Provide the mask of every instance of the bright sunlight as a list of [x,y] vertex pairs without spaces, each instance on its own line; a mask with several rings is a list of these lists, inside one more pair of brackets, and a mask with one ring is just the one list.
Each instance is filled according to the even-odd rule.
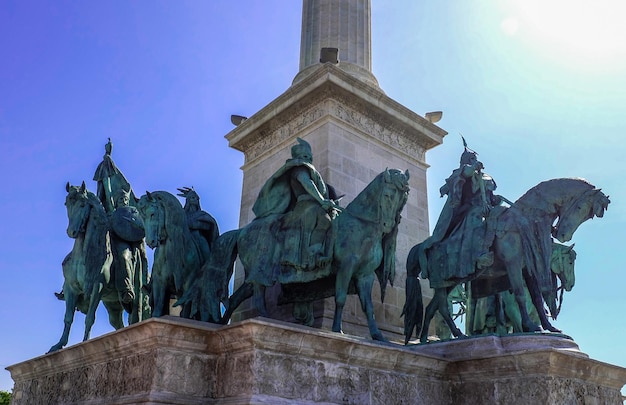
[[512,0],[506,3],[508,16],[501,22],[501,28],[506,35],[518,35],[526,40],[530,40],[543,51],[551,53],[560,58],[573,59],[578,63],[590,66],[594,66],[626,62],[626,1],[622,0]]

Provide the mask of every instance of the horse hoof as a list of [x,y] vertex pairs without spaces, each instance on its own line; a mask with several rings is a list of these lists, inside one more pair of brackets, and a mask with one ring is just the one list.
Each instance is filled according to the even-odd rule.
[[57,351],[61,349],[62,347],[63,346],[55,345],[50,348],[50,349],[46,354],[52,353]]
[[526,332],[540,332],[543,330],[538,325],[532,324],[528,324],[530,325],[523,325],[523,331]]
[[382,334],[382,333],[378,332],[380,333],[371,334],[373,335],[371,336],[374,341],[389,342]]

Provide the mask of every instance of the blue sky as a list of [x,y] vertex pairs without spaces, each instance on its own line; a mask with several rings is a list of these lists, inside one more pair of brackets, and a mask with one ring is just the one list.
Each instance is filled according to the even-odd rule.
[[[64,205],[66,181],[76,185],[85,180],[90,190],[96,190],[92,178],[109,136],[114,142],[113,158],[138,193],[193,185],[202,199],[202,206],[218,220],[222,231],[237,228],[243,155],[229,148],[223,136],[231,130],[230,114],[250,116],[287,89],[298,70],[301,15],[301,1],[134,1],[86,2],[7,0],[0,7],[0,170],[4,190],[0,202],[0,347],[0,390],[11,390],[12,382],[6,366],[44,354],[62,333],[64,305],[52,295],[62,286],[61,262],[71,248]],[[566,294],[562,312],[555,325],[574,338],[583,352],[600,361],[626,366],[623,305],[626,261],[622,253],[626,214],[622,163],[626,153],[626,34],[622,21],[626,8],[619,0],[541,2],[534,0],[480,1],[372,0],[373,71],[387,95],[419,114],[440,109],[445,113],[439,125],[450,133],[442,145],[427,153],[431,226],[443,205],[437,190],[458,162],[461,149],[460,132],[498,183],[498,192],[513,201],[542,180],[560,177],[583,177],[602,189],[613,200],[605,217],[584,223],[574,236],[578,253],[576,287]],[[77,313],[70,344],[81,341],[84,318]],[[111,331],[101,310],[92,335]]]

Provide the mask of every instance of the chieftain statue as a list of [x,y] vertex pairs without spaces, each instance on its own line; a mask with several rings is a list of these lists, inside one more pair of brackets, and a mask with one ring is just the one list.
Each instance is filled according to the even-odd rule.
[[[372,338],[378,340],[385,340],[374,319],[371,293],[374,279],[379,278],[383,300],[386,285],[394,280],[396,236],[401,212],[407,200],[409,173],[391,168],[379,174],[346,208],[340,208],[333,190],[324,181],[313,165],[310,144],[299,138],[298,143],[291,149],[292,157],[263,185],[253,209],[257,217],[243,228],[224,233],[214,241],[210,259],[204,266],[202,279],[179,300],[178,304],[191,305],[190,315],[207,321],[227,323],[235,309],[246,299],[253,297],[256,308],[263,317],[268,315],[265,299],[265,289],[277,283],[281,284],[285,296],[279,301],[294,303],[294,317],[309,326],[313,320],[308,304],[312,300],[335,296],[336,305],[333,331],[341,332],[343,309],[350,287],[356,287]],[[238,256],[246,273],[245,282],[229,297],[225,294],[233,269],[233,263]],[[225,305],[225,314],[221,313],[220,303]]]
[[[468,149],[464,141],[465,149],[461,157],[460,165],[447,180],[440,192],[448,198],[431,237],[411,249],[407,259],[407,298],[403,312],[405,319],[405,341],[409,341],[414,331],[419,335],[422,342],[427,342],[429,322],[438,310],[455,337],[465,336],[453,323],[448,306],[448,294],[459,284],[471,281],[469,294],[472,299],[491,296],[497,293],[509,290],[513,292],[519,312],[521,331],[530,332],[543,330],[559,332],[549,321],[544,309],[545,302],[553,319],[558,312],[556,294],[556,277],[551,268],[554,239],[564,243],[570,240],[580,224],[594,216],[602,217],[610,202],[609,198],[585,180],[567,178],[545,181],[532,188],[514,203],[494,194],[495,181],[483,172],[483,164],[477,160],[476,153]],[[417,278],[420,274],[424,278],[428,278],[435,293],[424,314],[420,286]],[[526,301],[526,288],[539,319],[539,324],[531,319]],[[510,209],[499,204],[503,201],[510,203]]]
[[109,138],[103,160],[98,166],[94,178],[97,182],[97,195],[88,191],[84,181],[80,187],[67,184],[66,206],[69,224],[67,230],[68,236],[75,240],[73,249],[62,262],[64,281],[62,292],[54,294],[66,303],[63,333],[58,343],[51,347],[50,351],[58,350],[67,344],[74,314],[77,309],[86,314],[84,340],[88,340],[95,318],[95,312],[101,300],[109,313],[109,322],[116,329],[124,327],[122,312],[128,312],[128,323],[135,323],[150,317],[150,310],[143,288],[148,282],[148,263],[143,239],[144,233],[143,221],[134,205],[136,201],[129,183],[111,158],[112,144]]

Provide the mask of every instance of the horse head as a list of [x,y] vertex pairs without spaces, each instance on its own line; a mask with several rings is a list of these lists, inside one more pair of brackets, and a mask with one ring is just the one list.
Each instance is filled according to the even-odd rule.
[[145,237],[146,244],[153,249],[162,244],[167,238],[167,233],[165,223],[165,215],[163,207],[158,195],[147,191],[145,195],[141,197],[137,205],[137,208],[143,218],[146,236]]
[[562,288],[566,291],[571,291],[575,283],[575,273],[574,269],[575,265],[576,253],[574,249],[574,244],[568,246],[554,243],[553,246],[553,252],[551,260],[551,269],[558,277],[561,283]]
[[556,320],[561,308],[563,300],[563,295],[564,291],[571,291],[575,283],[575,274],[574,269],[576,253],[573,249],[574,245],[568,246],[556,243],[553,243],[553,247],[550,266],[553,276],[558,278],[560,282],[560,286],[554,290],[542,294],[550,312],[551,317]]
[[67,196],[65,204],[69,221],[67,229],[67,233],[69,237],[74,239],[85,233],[87,224],[88,223],[91,206],[84,181],[83,181],[81,186],[71,186],[68,181],[66,185]]
[[583,222],[594,217],[603,217],[604,213],[607,209],[610,202],[610,198],[599,190],[594,188],[586,191],[562,208],[559,213],[559,219],[552,232],[553,237],[564,243],[570,240],[577,229]]
[[408,198],[409,186],[409,174],[408,170],[404,172],[396,169],[386,169],[383,173],[383,180],[379,203],[380,221],[383,233],[389,233],[397,226],[400,221],[400,214]]

